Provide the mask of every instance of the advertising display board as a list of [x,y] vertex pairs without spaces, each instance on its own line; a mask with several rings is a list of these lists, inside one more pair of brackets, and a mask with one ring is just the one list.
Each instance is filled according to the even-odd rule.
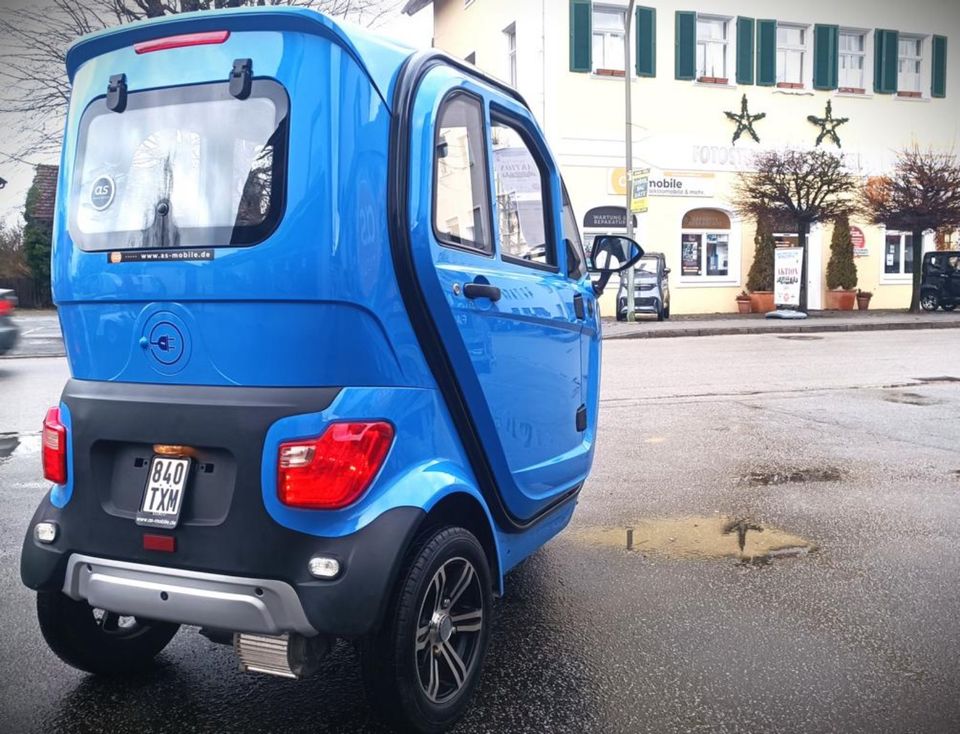
[[785,306],[800,307],[800,291],[803,255],[803,248],[782,247],[775,250],[775,274],[774,297],[775,304]]

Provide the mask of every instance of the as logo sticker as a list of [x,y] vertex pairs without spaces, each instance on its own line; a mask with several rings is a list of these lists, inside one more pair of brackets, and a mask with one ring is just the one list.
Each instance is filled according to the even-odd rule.
[[101,176],[96,179],[91,189],[90,198],[91,205],[98,211],[103,211],[111,205],[114,199],[115,193],[115,184],[113,179],[109,176]]

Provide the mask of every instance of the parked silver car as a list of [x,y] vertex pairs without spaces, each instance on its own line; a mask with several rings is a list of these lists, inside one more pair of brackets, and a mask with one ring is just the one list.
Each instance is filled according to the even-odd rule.
[[17,299],[14,291],[7,289],[0,289],[0,356],[12,350],[17,341],[19,333],[18,327],[14,323],[11,317],[13,311],[17,304]]
[[[664,254],[656,252],[647,252],[637,263],[634,270],[634,314],[655,314],[659,322],[670,316],[670,294],[668,278],[671,269],[666,266]],[[617,321],[624,321],[627,317],[627,295],[626,278],[621,281],[617,296]]]

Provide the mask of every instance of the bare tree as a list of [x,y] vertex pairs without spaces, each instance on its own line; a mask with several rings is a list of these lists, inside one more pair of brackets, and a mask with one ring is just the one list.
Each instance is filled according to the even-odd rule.
[[23,246],[23,235],[21,227],[8,225],[0,220],[0,278],[9,279],[24,277],[30,273]]
[[861,205],[873,223],[912,233],[913,265],[913,285],[910,310],[916,313],[920,308],[920,293],[923,232],[930,229],[954,229],[960,226],[960,161],[953,152],[938,152],[931,149],[924,151],[915,145],[899,151],[892,175],[870,179],[860,190]]
[[803,262],[801,280],[801,310],[805,310],[807,303],[807,235],[812,223],[831,221],[842,215],[852,213],[855,209],[856,178],[845,167],[841,157],[820,149],[809,151],[770,151],[759,154],[755,160],[755,171],[740,173],[733,194],[733,205],[741,216],[758,218],[766,216],[797,223],[798,245],[803,248]]
[[65,112],[69,96],[69,86],[64,67],[66,50],[79,36],[128,22],[184,12],[253,5],[284,5],[310,7],[330,15],[369,25],[374,24],[398,5],[398,0],[39,0],[26,7],[13,10],[3,10],[0,18],[0,123],[15,134],[1,143],[0,158],[33,164],[38,157],[48,156],[59,149]]

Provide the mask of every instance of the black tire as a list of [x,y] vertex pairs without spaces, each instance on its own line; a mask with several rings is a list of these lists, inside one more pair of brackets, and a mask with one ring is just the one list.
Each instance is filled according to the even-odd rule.
[[145,670],[151,666],[156,655],[164,649],[180,628],[177,624],[142,620],[96,610],[84,601],[76,601],[59,592],[38,592],[37,597],[37,613],[41,632],[51,650],[64,662],[83,671],[100,675],[120,675]]
[[670,308],[669,303],[664,310],[664,319],[669,319],[670,317]]
[[920,298],[920,305],[923,310],[928,311],[935,311],[939,305],[938,300],[939,300],[936,293],[931,291],[921,293]]
[[658,322],[662,322],[665,317],[665,312],[662,304],[658,302],[656,314]]
[[400,730],[431,734],[447,730],[465,713],[478,682],[488,640],[492,602],[490,571],[483,548],[471,533],[460,527],[448,527],[420,537],[399,577],[381,630],[362,641],[360,647],[362,676],[370,705],[384,718]]
[[626,321],[627,317],[625,311],[626,306],[626,302],[618,300],[616,310],[616,319],[618,322],[622,322]]

